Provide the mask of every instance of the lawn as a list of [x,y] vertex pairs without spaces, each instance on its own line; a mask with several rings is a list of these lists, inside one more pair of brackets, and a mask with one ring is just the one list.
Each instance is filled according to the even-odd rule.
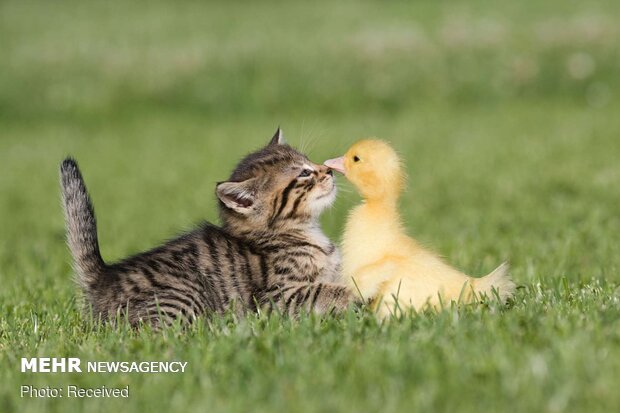
[[[449,2],[177,2],[0,2],[0,412],[106,411],[304,412],[309,411],[609,412],[620,410],[620,187],[620,4],[616,1],[541,1],[499,2],[476,0]],[[222,317],[160,332],[96,325],[83,314],[66,247],[58,183],[58,164],[68,153],[78,158],[97,211],[102,254],[109,262],[150,247],[204,220],[217,222],[214,183],[225,180],[239,158],[267,142],[279,124],[291,144],[304,149],[315,162],[341,154],[356,139],[374,135],[391,141],[405,159],[409,178],[401,209],[410,233],[467,273],[481,276],[508,259],[520,290],[506,309],[493,302],[380,323],[367,313],[350,312],[339,318],[290,320],[275,316]],[[79,357],[84,361],[187,361],[187,371],[179,374],[20,373],[20,357]],[[20,385],[130,387],[129,399],[21,399]],[[339,199],[323,218],[324,231],[337,240],[349,209],[359,201],[351,186],[341,179]]]

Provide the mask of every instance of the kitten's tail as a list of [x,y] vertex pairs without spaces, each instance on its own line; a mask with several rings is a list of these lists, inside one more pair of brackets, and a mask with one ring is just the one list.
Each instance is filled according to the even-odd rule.
[[478,294],[485,294],[489,297],[495,297],[494,289],[497,293],[502,303],[504,303],[513,296],[516,286],[510,277],[509,272],[509,264],[505,262],[502,264],[489,274],[481,278],[471,278],[474,290]]
[[78,274],[78,281],[86,292],[91,291],[105,267],[105,264],[100,254],[94,210],[83,179],[76,161],[69,157],[62,162],[60,169],[60,175],[68,244],[72,254],[75,268]]

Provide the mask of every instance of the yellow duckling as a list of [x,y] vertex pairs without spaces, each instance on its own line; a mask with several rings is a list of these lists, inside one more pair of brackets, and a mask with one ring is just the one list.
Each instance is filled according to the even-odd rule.
[[356,187],[365,200],[352,210],[347,221],[342,241],[343,275],[353,289],[361,294],[365,300],[372,300],[379,305],[377,312],[382,317],[400,313],[411,306],[417,311],[429,306],[438,309],[452,301],[463,303],[474,302],[479,295],[494,296],[494,289],[503,303],[514,294],[515,285],[508,275],[508,265],[505,263],[483,278],[473,278],[462,273],[442,261],[438,255],[424,248],[405,233],[398,211],[398,199],[404,187],[405,179],[400,160],[393,148],[384,141],[368,139],[355,143],[343,157],[326,161],[325,165],[344,174]]

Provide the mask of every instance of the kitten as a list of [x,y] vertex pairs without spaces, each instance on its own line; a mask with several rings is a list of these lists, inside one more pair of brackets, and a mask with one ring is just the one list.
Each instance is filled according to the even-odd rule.
[[112,264],[105,263],[100,255],[94,210],[77,163],[69,157],[61,164],[61,178],[68,243],[72,254],[78,281],[95,316],[105,321],[122,314],[133,324],[147,322],[157,327],[179,318],[186,323],[203,314],[220,314],[233,307],[240,312],[264,307],[294,316],[304,311],[322,314],[346,309],[352,298],[346,286],[333,282],[339,279],[340,256],[335,246],[321,231],[318,221],[319,214],[332,204],[336,195],[336,188],[331,170],[312,162],[305,156],[283,142],[282,134],[279,128],[268,145],[244,158],[237,166],[228,181],[219,183],[216,188],[223,227],[205,223],[194,230],[159,247]]

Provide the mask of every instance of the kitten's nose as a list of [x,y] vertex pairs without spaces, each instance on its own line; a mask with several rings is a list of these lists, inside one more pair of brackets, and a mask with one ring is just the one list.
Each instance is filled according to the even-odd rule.
[[331,170],[327,167],[324,165],[316,165],[315,163],[315,166],[319,173],[323,175],[324,174],[330,174],[331,176]]

